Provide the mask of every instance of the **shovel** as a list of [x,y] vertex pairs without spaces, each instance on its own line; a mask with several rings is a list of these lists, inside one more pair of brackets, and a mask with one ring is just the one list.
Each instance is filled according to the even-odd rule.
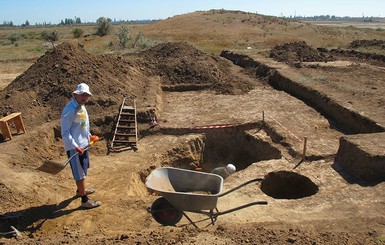
[[[72,159],[81,153],[77,152],[74,154],[65,161],[64,163],[56,162],[52,160],[47,160],[38,168],[36,169],[38,170],[49,173],[55,175],[57,174],[65,168],[71,160]],[[96,142],[92,141],[84,148],[84,150],[88,150],[90,147],[92,145]]]

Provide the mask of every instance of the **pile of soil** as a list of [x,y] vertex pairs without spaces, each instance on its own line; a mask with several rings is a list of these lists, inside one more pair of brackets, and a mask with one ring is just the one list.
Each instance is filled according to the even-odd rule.
[[330,52],[334,57],[338,57],[338,59],[343,60],[349,60],[353,62],[361,62],[366,63],[377,66],[381,66],[384,67],[385,65],[385,56],[380,54],[363,52],[362,52],[354,50],[331,49]]
[[378,66],[385,66],[385,55],[363,52],[353,50],[362,47],[376,47],[385,48],[385,42],[381,40],[372,39],[374,40],[357,40],[352,42],[349,46],[347,50],[339,49],[334,49],[328,50],[324,48],[319,48],[315,49],[307,45],[306,42],[294,42],[276,46],[271,49],[270,53],[270,57],[279,62],[283,62],[289,65],[299,67],[301,62],[327,62],[339,60],[346,60],[354,62],[362,62]]
[[[88,105],[95,119],[105,116],[112,116],[119,104],[123,96],[131,96],[135,94],[139,94],[138,91],[143,86],[146,81],[141,75],[136,72],[136,68],[127,60],[110,56],[94,56],[77,47],[65,43],[60,45],[56,48],[48,51],[45,55],[39,58],[28,70],[18,77],[3,90],[0,94],[0,102],[1,100],[0,112],[3,116],[13,112],[20,111],[28,128],[32,128],[43,123],[60,118],[60,114],[62,109],[71,97],[71,94],[78,83],[85,82],[90,85],[91,90],[94,96]],[[110,123],[110,120],[105,123]]]
[[270,53],[270,57],[279,62],[284,62],[288,64],[293,64],[299,62],[325,62],[334,60],[333,56],[325,56],[324,52],[320,52],[316,49],[315,49],[308,45],[304,42],[294,42],[276,46],[271,49]]
[[162,77],[163,87],[166,90],[182,91],[206,88],[222,94],[238,94],[248,92],[254,87],[251,82],[228,72],[227,71],[232,65],[230,61],[220,57],[204,53],[193,46],[185,42],[178,43],[166,43],[158,45],[142,53],[145,69],[147,71]]
[[383,40],[371,39],[373,40],[355,40],[351,42],[348,48],[352,48],[353,49],[363,47],[378,47],[382,49],[385,49],[385,41]]

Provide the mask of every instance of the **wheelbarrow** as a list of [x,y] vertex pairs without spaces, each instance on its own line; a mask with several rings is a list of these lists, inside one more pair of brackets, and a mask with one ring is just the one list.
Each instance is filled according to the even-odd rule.
[[207,215],[211,220],[213,226],[218,216],[255,205],[266,205],[267,201],[261,201],[253,202],[221,212],[217,208],[218,198],[226,195],[242,187],[251,183],[264,180],[260,178],[252,179],[228,191],[222,193],[223,178],[215,174],[169,167],[163,167],[153,170],[147,178],[145,183],[146,187],[162,197],[155,200],[151,206],[147,208],[148,211],[157,222],[163,225],[168,225],[173,226],[177,224],[184,215],[193,226],[197,228],[195,224],[185,212],[197,213]]

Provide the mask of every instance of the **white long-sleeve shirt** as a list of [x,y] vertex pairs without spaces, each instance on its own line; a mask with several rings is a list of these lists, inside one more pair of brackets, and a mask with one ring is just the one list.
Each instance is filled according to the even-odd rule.
[[68,104],[64,108],[61,115],[61,133],[65,152],[66,151],[79,147],[83,148],[87,146],[89,143],[90,130],[89,119],[87,111],[84,105],[79,105],[75,99],[76,98],[72,98]]

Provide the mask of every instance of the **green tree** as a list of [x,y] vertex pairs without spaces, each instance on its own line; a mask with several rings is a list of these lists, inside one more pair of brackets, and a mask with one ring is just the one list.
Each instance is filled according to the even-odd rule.
[[97,21],[97,29],[96,34],[100,36],[104,36],[110,34],[112,31],[112,20],[110,18],[100,17]]
[[11,26],[12,27],[13,26],[13,22],[11,21],[7,22],[9,21],[3,21],[3,26]]

